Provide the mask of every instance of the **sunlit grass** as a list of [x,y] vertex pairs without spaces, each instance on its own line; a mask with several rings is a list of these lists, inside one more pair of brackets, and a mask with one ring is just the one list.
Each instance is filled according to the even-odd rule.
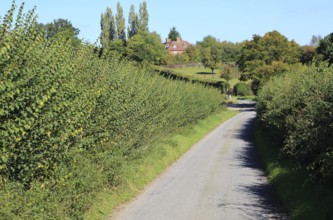
[[206,82],[214,82],[225,81],[224,79],[220,78],[220,72],[219,74],[217,69],[214,74],[212,74],[210,69],[202,67],[193,67],[175,68],[171,68],[161,67],[162,70],[166,70],[171,71],[179,76],[185,77],[189,79],[196,80],[198,80]]

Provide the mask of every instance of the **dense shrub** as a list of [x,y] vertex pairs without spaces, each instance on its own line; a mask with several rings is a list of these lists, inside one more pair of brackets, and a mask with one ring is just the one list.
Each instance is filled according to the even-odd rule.
[[138,66],[127,61],[102,59],[93,53],[95,47],[88,45],[74,45],[69,38],[59,36],[49,41],[35,25],[34,12],[23,15],[23,6],[19,11],[15,25],[13,25],[14,4],[0,25],[0,185],[0,218],[9,219],[62,219],[71,218],[80,219],[91,203],[96,192],[108,186],[119,184],[121,180],[121,166],[128,160],[140,157],[142,150],[152,146],[153,142],[186,125],[194,123],[219,109],[222,100],[218,90],[191,83],[167,80],[153,71]]
[[329,182],[333,181],[333,116],[333,96],[332,92],[333,84],[333,68],[312,67],[305,71],[290,73],[275,78],[264,86],[258,97],[257,109],[259,118],[266,126],[277,129],[284,143],[282,150],[284,154],[300,165],[304,165],[312,174],[318,180]]
[[245,82],[241,82],[237,83],[234,87],[234,92],[236,96],[245,96],[250,95],[252,94],[251,89],[251,88],[250,84],[244,83]]

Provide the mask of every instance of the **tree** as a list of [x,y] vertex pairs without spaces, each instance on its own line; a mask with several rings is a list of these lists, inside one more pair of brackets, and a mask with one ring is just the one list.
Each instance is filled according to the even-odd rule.
[[141,3],[140,2],[139,10],[138,25],[138,29],[141,31],[149,31],[148,25],[149,17],[148,11],[147,8],[147,4],[145,0]]
[[200,42],[198,42],[198,45],[201,49],[201,54],[202,62],[206,68],[210,68],[213,75],[215,69],[222,65],[222,48],[221,46],[215,38],[211,36],[207,36]]
[[194,62],[200,62],[201,59],[200,54],[199,47],[198,47],[194,45],[187,47],[185,51],[185,52],[188,56],[189,57],[189,61]]
[[243,45],[242,43],[234,43],[226,41],[224,41],[220,43],[222,48],[222,52],[223,62],[230,63],[235,63],[239,58],[241,54],[241,50]]
[[106,57],[112,57],[110,58],[119,57],[124,57],[126,54],[126,48],[125,43],[124,41],[120,39],[116,39],[116,40],[111,41],[107,48],[103,48],[103,56]]
[[132,4],[130,8],[129,16],[128,21],[128,30],[127,28],[128,39],[135,35],[138,31],[138,17],[136,13],[135,12],[135,8],[133,4]]
[[176,27],[172,27],[170,30],[169,35],[168,33],[168,38],[172,40],[172,41],[176,41],[179,36],[179,38],[181,37],[180,33],[176,30]]
[[311,63],[316,55],[316,47],[314,46],[303,46],[302,48],[302,52],[300,60],[302,64],[311,64]]
[[211,47],[217,43],[217,39],[214,37],[210,35],[207,36],[203,38],[203,41],[199,42],[197,42],[197,46],[198,45],[203,48]]
[[49,40],[55,40],[58,38],[66,39],[67,40],[71,40],[73,46],[76,47],[81,44],[82,40],[78,38],[78,35],[80,31],[77,27],[76,29],[69,20],[59,18],[61,19],[57,19],[52,22],[45,24],[40,23],[36,23],[37,29],[41,30],[45,35],[48,41]]
[[329,67],[333,62],[333,33],[332,33],[328,35],[321,40],[317,49],[318,54],[322,55],[323,56],[323,60],[327,61],[329,63]]
[[220,57],[220,48],[216,45],[212,47],[207,47],[203,49],[203,54],[202,63],[204,64],[205,68],[210,68],[212,72],[212,74],[214,74],[214,70],[220,67],[222,64]]
[[47,39],[49,39],[53,37],[61,32],[65,33],[69,36],[68,37],[77,37],[80,31],[77,27],[76,29],[69,20],[60,18],[61,19],[57,19],[50,23],[48,23],[45,25],[41,24],[41,26],[43,26]]
[[311,46],[315,46],[318,47],[320,42],[322,39],[323,38],[319,35],[315,36],[314,34],[311,39],[310,44]]
[[108,7],[107,7],[106,11],[101,15],[101,33],[100,40],[103,48],[107,48],[110,44],[111,41],[116,39],[116,28],[113,14],[112,13],[112,9]]
[[289,64],[294,64],[300,61],[302,51],[300,46],[294,41],[288,41],[287,38],[276,31],[272,31],[267,33],[262,37],[258,35],[254,35],[252,40],[245,42],[244,46],[241,52],[241,56],[237,62],[239,68],[242,72],[241,76],[241,80],[253,79],[253,85],[252,87],[255,94],[266,81],[273,75],[281,73],[285,71]]
[[160,64],[164,60],[166,53],[166,51],[163,44],[161,43],[161,39],[159,35],[155,33],[151,33],[146,31],[139,31],[136,35],[132,36],[128,41],[127,46],[127,52],[128,56],[134,60],[141,62],[146,62],[154,64]]
[[123,14],[123,10],[119,2],[117,3],[117,7],[116,22],[116,27],[117,39],[119,39],[125,42],[126,41],[125,24],[125,20]]

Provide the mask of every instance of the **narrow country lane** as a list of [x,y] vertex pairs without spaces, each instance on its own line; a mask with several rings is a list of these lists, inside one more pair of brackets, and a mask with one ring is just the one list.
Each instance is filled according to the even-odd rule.
[[275,197],[272,188],[268,183],[257,156],[256,151],[251,139],[251,125],[256,114],[251,103],[245,101],[236,108],[241,108],[241,113],[225,122],[195,145],[181,158],[149,186],[135,199],[121,208],[111,219],[130,220],[217,220],[268,219],[287,219]]

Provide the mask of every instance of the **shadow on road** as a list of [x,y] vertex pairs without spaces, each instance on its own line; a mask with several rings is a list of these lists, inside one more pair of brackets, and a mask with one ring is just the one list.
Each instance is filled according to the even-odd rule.
[[252,101],[243,100],[239,100],[239,103],[229,103],[227,104],[227,108],[231,110],[250,111],[254,111],[255,109],[256,103]]
[[[255,203],[251,203],[241,202],[237,203],[229,202],[222,203],[217,207],[225,207],[242,210],[242,212],[247,213],[247,212],[256,213],[256,216],[250,216],[255,218],[253,219],[288,219],[286,213],[283,209],[280,202],[278,201],[273,188],[266,180],[266,178],[263,167],[258,156],[254,144],[252,128],[254,117],[248,119],[241,128],[236,135],[236,138],[242,140],[245,144],[238,150],[233,159],[237,161],[236,163],[237,165],[236,169],[248,169],[256,172],[256,180],[250,183],[240,184],[235,186],[235,190],[240,191],[248,195],[256,201]],[[246,111],[252,111],[246,108],[254,108],[254,104],[239,104],[243,109],[245,105]],[[247,174],[242,175],[246,176]]]

